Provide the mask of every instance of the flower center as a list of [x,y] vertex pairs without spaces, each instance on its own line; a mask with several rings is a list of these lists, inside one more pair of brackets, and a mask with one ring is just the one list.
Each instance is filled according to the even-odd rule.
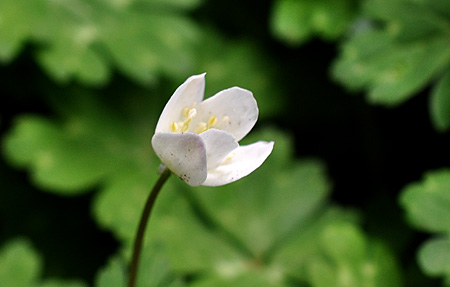
[[189,125],[194,117],[197,115],[197,111],[194,107],[190,108],[186,107],[182,110],[182,115],[183,121],[176,122],[172,122],[171,126],[171,130],[172,132],[181,133],[185,132],[189,130]]
[[[170,128],[172,132],[177,133],[183,133],[189,131],[191,121],[197,116],[197,111],[194,104],[192,107],[186,107],[182,109],[181,116],[182,120],[177,122],[173,121]],[[219,123],[217,116],[213,115],[205,122],[201,121],[197,125],[194,130],[195,133],[199,134],[211,128],[215,128],[219,124],[230,120],[228,116],[223,117],[223,119]]]

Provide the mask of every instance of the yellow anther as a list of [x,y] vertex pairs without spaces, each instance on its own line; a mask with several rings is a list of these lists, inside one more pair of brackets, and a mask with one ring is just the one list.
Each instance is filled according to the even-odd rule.
[[187,131],[189,129],[189,125],[187,124],[186,124],[181,127],[181,131],[182,133]]
[[197,127],[195,131],[198,135],[199,134],[207,130],[208,128],[206,123],[202,122],[200,122]]
[[176,122],[172,122],[171,127],[171,131],[173,132],[177,132],[179,127],[178,128],[178,124]]
[[186,118],[189,116],[189,113],[191,109],[187,107],[184,107],[182,111],[182,116]]
[[194,108],[190,109],[189,108],[188,114],[188,118],[194,118],[197,114],[197,110]]
[[231,153],[224,159],[223,164],[227,164],[231,162],[230,161],[234,158],[236,154],[233,152]]
[[183,122],[183,125],[187,125],[188,126],[192,120],[192,117],[188,118]]
[[215,116],[211,116],[208,121],[208,128],[210,128],[214,126],[217,122],[217,117]]

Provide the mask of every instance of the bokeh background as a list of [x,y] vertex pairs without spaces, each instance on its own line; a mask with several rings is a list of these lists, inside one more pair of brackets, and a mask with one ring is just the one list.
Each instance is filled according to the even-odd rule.
[[450,286],[450,175],[448,150],[450,141],[450,0],[264,0],[260,1],[164,0],[0,0],[0,144],[0,287],[124,287],[130,247],[145,198],[157,178],[158,161],[149,144],[159,115],[174,90],[190,75],[206,72],[206,97],[233,85],[252,90],[260,108],[259,122],[242,144],[262,139],[275,141],[274,152],[259,170],[236,183],[216,188],[191,188],[173,176],[164,188],[149,226],[138,286],[204,287],[215,286],[333,287]]

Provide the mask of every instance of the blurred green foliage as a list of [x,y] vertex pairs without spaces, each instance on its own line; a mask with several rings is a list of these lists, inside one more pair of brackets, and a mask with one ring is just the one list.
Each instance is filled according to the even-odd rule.
[[[390,1],[384,0],[369,0],[364,3],[363,12],[364,17],[357,21],[350,36],[342,45],[342,52],[336,61],[332,71],[335,78],[351,89],[367,91],[367,96],[371,103],[380,104],[391,106],[401,104],[435,81],[441,82],[435,92],[436,95],[430,98],[432,106],[440,105],[439,91],[444,88],[446,79],[443,74],[450,68],[450,5],[447,0],[425,1],[401,0]],[[445,129],[449,126],[443,119],[442,111],[434,107],[432,118],[440,129]]]
[[186,18],[184,10],[197,6],[199,1],[194,0],[174,1],[131,0],[127,1],[85,1],[81,0],[59,1],[39,0],[30,2],[25,0],[4,0],[0,4],[0,61],[5,62],[13,61],[28,41],[37,45],[36,60],[40,63],[46,72],[59,82],[66,82],[74,78],[85,84],[98,85],[108,83],[114,67],[140,83],[148,83],[155,79],[156,74],[163,72],[172,75],[184,75],[192,64],[191,59],[193,55],[192,46],[198,31],[196,25]]
[[18,238],[11,241],[4,245],[0,250],[0,281],[3,286],[30,287],[32,286],[41,287],[86,287],[87,285],[77,280],[70,281],[66,280],[47,279],[43,281],[40,277],[43,269],[43,260],[39,254],[34,249],[28,240],[22,238]]
[[305,43],[313,37],[318,36],[327,40],[334,40],[344,34],[349,27],[355,15],[356,9],[356,4],[354,0],[344,0],[340,1],[326,0],[276,0],[273,9],[271,28],[274,35],[292,45],[299,45]]
[[[336,202],[333,194],[341,187],[328,175],[327,164],[331,161],[318,158],[316,152],[304,152],[297,128],[322,126],[329,118],[323,113],[333,110],[320,93],[304,94],[309,83],[301,75],[316,72],[325,55],[321,49],[300,68],[295,59],[308,49],[315,49],[314,43],[325,41],[332,52],[333,64],[327,63],[331,77],[351,91],[367,93],[368,105],[382,105],[394,108],[430,92],[428,111],[433,126],[427,135],[439,134],[443,140],[450,125],[450,2],[446,0],[341,0],[269,0],[261,4],[227,1],[171,0],[68,0],[2,0],[0,4],[0,92],[18,103],[0,110],[2,160],[21,177],[24,170],[31,184],[54,198],[88,197],[92,219],[101,231],[117,240],[117,249],[92,277],[56,279],[47,269],[46,253],[33,247],[32,240],[0,231],[0,286],[75,287],[124,287],[127,279],[127,264],[141,211],[150,188],[156,182],[159,163],[151,148],[150,142],[159,114],[175,88],[191,75],[206,72],[206,98],[230,86],[240,86],[253,92],[258,102],[261,122],[242,144],[263,140],[275,140],[275,149],[263,166],[246,178],[232,184],[215,188],[204,187],[192,188],[174,177],[165,185],[154,210],[146,237],[138,287],[224,286],[293,287],[382,287],[431,285],[422,274],[411,276],[411,262],[415,255],[422,271],[428,276],[442,278],[444,286],[450,286],[450,171],[437,164],[424,165],[419,172],[434,169],[417,182],[416,173],[402,178],[400,203],[411,226],[435,235],[403,249],[418,250],[417,255],[403,254],[393,238],[400,237],[401,243],[415,242],[417,233],[387,234],[369,232],[366,223],[376,221],[366,216],[389,218],[383,201],[373,208],[383,215],[366,212],[367,204],[353,206]],[[367,149],[373,165],[357,167],[370,174],[384,159],[375,143],[391,140],[374,123],[375,131],[363,131],[370,144]],[[313,97],[319,106],[309,111],[321,124],[307,122],[308,117],[288,112],[301,110],[298,105]],[[1,179],[3,199],[15,191],[15,183],[2,174]],[[348,191],[350,197],[368,192],[371,181]],[[320,129],[306,135],[318,144],[324,131]],[[344,92],[329,83],[315,83],[322,86],[332,86],[330,93],[337,97]],[[386,193],[383,178],[376,177],[377,192]],[[353,107],[337,107],[336,114],[351,111]],[[31,225],[53,225],[38,218]],[[318,154],[324,157],[332,152],[327,150]],[[367,122],[380,120],[367,115]],[[342,167],[348,163],[342,161],[333,165]],[[377,227],[394,233],[393,228]],[[25,184],[30,192],[38,192]],[[393,192],[400,192],[398,183]]]
[[450,241],[448,237],[450,234],[450,169],[444,169],[427,173],[421,182],[413,183],[406,187],[402,193],[401,202],[405,209],[411,223],[421,229],[439,234],[434,238],[429,240],[420,248],[418,256],[419,262],[426,273],[432,276],[445,276],[446,285],[450,284]]

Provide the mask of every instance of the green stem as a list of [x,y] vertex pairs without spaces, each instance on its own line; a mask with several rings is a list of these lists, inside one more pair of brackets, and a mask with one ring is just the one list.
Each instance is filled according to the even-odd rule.
[[133,251],[132,260],[130,264],[130,271],[128,283],[127,287],[135,287],[137,276],[140,256],[141,252],[142,244],[145,232],[146,227],[152,211],[154,204],[159,193],[162,187],[169,177],[171,173],[166,167],[161,174],[159,179],[153,188],[148,198],[143,211],[139,224],[134,244]]

